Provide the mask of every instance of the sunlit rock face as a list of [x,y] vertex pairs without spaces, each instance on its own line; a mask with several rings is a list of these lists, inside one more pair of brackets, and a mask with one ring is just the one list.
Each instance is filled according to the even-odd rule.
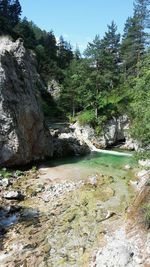
[[51,156],[53,152],[51,136],[46,128],[45,128],[43,115],[40,106],[40,100],[39,89],[43,86],[36,68],[36,60],[34,54],[26,50],[23,45],[22,40],[17,40],[16,42],[12,42],[8,37],[1,37],[0,42],[0,165],[4,165],[8,166],[15,165],[26,164],[34,160],[41,159],[47,156]]
[[125,115],[124,115],[117,118],[111,118],[113,119],[107,121],[99,134],[96,134],[93,128],[88,125],[81,126],[77,121],[72,127],[74,130],[77,139],[82,140],[84,140],[89,146],[93,150],[95,146],[98,149],[104,149],[109,147],[114,146],[120,143],[120,147],[124,149],[131,150],[138,150],[139,145],[137,141],[136,141],[131,138],[129,128],[130,130],[130,123],[129,118]]

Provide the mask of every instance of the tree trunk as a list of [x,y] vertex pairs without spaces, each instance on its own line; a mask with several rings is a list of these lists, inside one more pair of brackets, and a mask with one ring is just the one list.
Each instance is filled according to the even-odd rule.
[[98,117],[98,108],[96,106],[95,111],[95,115],[97,119]]
[[74,119],[75,116],[75,104],[73,99],[72,108],[72,115]]

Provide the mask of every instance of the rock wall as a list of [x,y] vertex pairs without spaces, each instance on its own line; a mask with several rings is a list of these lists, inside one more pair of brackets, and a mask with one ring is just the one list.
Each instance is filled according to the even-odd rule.
[[21,38],[15,42],[12,42],[8,37],[1,37],[0,40],[0,165],[10,166],[15,165],[26,164],[34,160],[41,159],[47,156],[51,156],[53,152],[52,141],[51,136],[45,126],[42,112],[40,106],[39,88],[43,86],[36,68],[36,62],[35,57],[32,52],[27,51],[24,47]]
[[131,138],[129,131],[129,121],[128,117],[126,115],[115,118],[114,118],[108,121],[105,125],[102,131],[99,135],[96,135],[96,134],[93,128],[88,125],[81,126],[77,121],[73,126],[72,124],[72,129],[74,129],[75,134],[76,138],[80,140],[84,140],[88,146],[92,148],[93,144],[97,149],[104,149],[108,147],[113,146],[117,144],[122,142],[121,148],[129,150],[137,150],[139,146],[139,145],[136,141]]
[[53,138],[54,154],[53,153],[54,158],[61,158],[67,156],[74,156],[84,155],[90,153],[90,149],[89,147],[83,139],[82,140],[77,137],[74,132],[75,131],[70,128],[70,124],[68,123],[61,123],[54,122],[56,123],[49,123],[49,129],[51,134]]

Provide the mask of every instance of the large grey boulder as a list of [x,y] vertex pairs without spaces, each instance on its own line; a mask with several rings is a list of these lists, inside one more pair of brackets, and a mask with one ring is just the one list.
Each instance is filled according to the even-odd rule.
[[52,140],[48,130],[45,128],[43,115],[40,106],[39,88],[43,86],[36,68],[36,60],[34,54],[25,49],[21,40],[20,39],[13,43],[8,37],[1,37],[0,40],[0,165],[5,165],[9,166],[14,165],[26,164],[34,160],[41,159],[47,156],[51,156],[53,152],[52,144]]

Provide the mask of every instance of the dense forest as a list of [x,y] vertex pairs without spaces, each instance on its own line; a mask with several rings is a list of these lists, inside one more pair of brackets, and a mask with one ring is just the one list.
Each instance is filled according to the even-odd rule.
[[149,44],[150,12],[149,10],[150,0],[135,0],[133,7],[133,15],[127,18],[124,27],[124,31],[122,37],[117,30],[117,26],[113,20],[107,27],[107,30],[102,38],[97,34],[93,41],[88,44],[82,56],[78,47],[73,51],[71,44],[64,40],[63,36],[60,36],[59,41],[57,41],[53,31],[46,32],[42,30],[31,21],[26,18],[21,19],[21,6],[18,0],[0,0],[0,35],[10,35],[13,39],[22,38],[26,48],[31,49],[36,53],[38,65],[38,71],[48,89],[57,91],[57,96],[54,100],[51,96],[47,97],[47,92],[42,92],[43,100],[43,109],[46,116],[54,116],[58,118],[67,118],[74,122],[77,118],[83,124],[87,123],[93,126],[98,134],[107,120],[115,116],[127,114],[132,122],[132,127],[131,131],[134,138],[141,141],[146,147],[149,143],[150,137],[150,53]]

